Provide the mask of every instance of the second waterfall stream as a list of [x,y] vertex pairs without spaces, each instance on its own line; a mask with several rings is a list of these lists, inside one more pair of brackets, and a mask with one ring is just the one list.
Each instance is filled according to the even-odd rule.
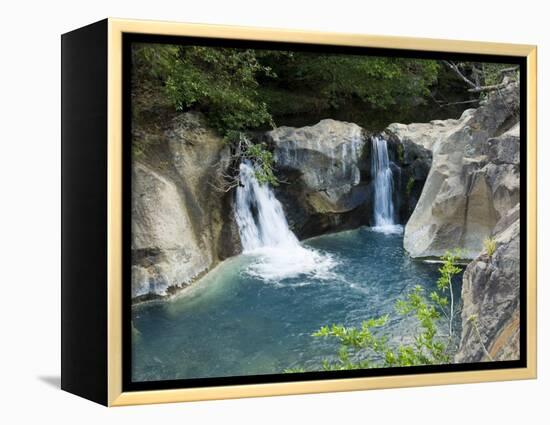
[[402,230],[402,226],[396,224],[393,200],[393,174],[391,169],[386,140],[379,136],[372,137],[372,149],[371,170],[374,187],[374,203],[373,207],[374,213],[374,225],[373,230],[385,233],[400,233]]
[[302,246],[297,238],[289,228],[281,203],[276,198],[270,187],[266,184],[261,184],[257,181],[253,165],[246,161],[240,164],[240,184],[236,191],[235,208],[235,214],[244,254],[255,258],[247,269],[248,273],[267,281],[278,282],[305,274],[311,275],[321,279],[333,277],[330,271],[337,263],[330,255]]

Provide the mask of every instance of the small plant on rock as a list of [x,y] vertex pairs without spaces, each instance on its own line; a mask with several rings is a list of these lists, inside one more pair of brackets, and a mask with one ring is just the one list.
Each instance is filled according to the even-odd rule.
[[492,257],[496,250],[496,241],[494,238],[490,237],[484,240],[483,244],[486,252],[489,257]]

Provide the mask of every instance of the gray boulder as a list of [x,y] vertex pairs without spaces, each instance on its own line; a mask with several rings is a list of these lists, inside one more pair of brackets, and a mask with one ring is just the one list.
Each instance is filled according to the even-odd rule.
[[276,190],[277,197],[283,204],[290,226],[297,235],[302,238],[365,224],[369,221],[368,204],[370,197],[370,161],[365,158],[365,138],[362,128],[355,124],[327,119],[313,126],[299,128],[287,127],[280,127],[268,133],[266,137],[273,150],[278,177],[284,182]]
[[392,125],[391,130],[402,139],[431,150],[433,155],[432,165],[417,205],[405,228],[404,243],[405,249],[414,257],[439,257],[450,249],[461,248],[463,258],[475,258],[482,250],[483,240],[490,235],[499,219],[519,201],[519,92],[517,84],[510,84],[505,89],[491,94],[485,104],[476,109],[466,110],[459,120],[434,121],[428,124]]

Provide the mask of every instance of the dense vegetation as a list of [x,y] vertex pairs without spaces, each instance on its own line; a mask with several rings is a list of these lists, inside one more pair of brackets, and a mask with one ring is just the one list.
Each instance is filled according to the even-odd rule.
[[134,50],[134,69],[140,83],[157,84],[177,110],[195,109],[204,112],[210,124],[224,135],[233,132],[273,126],[281,118],[294,115],[317,113],[328,111],[336,115],[343,110],[361,109],[370,110],[405,109],[424,103],[430,94],[430,89],[436,81],[440,67],[436,61],[409,59],[298,52],[163,45],[138,45]]
[[518,68],[503,64],[439,61],[434,60],[300,52],[154,44],[136,44],[133,49],[133,80],[136,91],[146,91],[148,87],[162,96],[178,111],[197,110],[204,112],[211,126],[226,135],[245,130],[269,128],[276,124],[283,125],[304,117],[342,117],[371,129],[378,113],[384,114],[386,121],[399,121],[400,117],[420,114],[419,106],[429,103],[439,109],[459,104],[458,111],[478,102],[487,88],[497,88],[504,75],[516,76]]

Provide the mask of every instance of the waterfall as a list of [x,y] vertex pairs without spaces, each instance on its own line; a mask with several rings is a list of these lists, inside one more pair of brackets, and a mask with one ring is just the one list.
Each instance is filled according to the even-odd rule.
[[328,272],[337,264],[331,256],[301,245],[299,241],[289,227],[281,204],[267,184],[260,184],[256,178],[253,165],[246,161],[240,164],[239,171],[240,184],[237,188],[235,199],[235,215],[244,254],[252,256],[254,260],[247,269],[248,273],[267,281],[279,282],[284,279],[293,278],[305,274],[311,275],[319,278],[329,278],[334,275]]
[[254,167],[248,162],[240,163],[240,185],[236,192],[236,218],[243,247],[245,252],[268,246],[279,246],[294,247],[299,246],[298,240],[289,228],[281,205],[268,185],[260,185],[255,176]]
[[395,224],[394,217],[393,194],[393,175],[390,166],[386,139],[375,135],[372,139],[372,148],[371,169],[372,177],[374,184],[374,225],[373,229],[385,233],[396,233],[402,230],[401,226]]

